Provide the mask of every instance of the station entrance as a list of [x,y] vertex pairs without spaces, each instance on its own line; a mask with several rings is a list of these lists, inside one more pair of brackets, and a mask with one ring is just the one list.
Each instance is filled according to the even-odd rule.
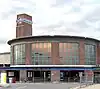
[[94,76],[96,80],[95,81],[95,82],[99,82],[98,81],[99,78],[98,78],[100,75],[100,73],[97,73],[96,70],[94,74],[93,71],[91,68],[86,69],[85,67],[85,70],[82,68],[79,69],[78,67],[76,71],[76,68],[68,68],[52,67],[38,67],[40,68],[34,67],[36,68],[24,68],[22,69],[21,67],[21,70],[17,68],[16,67],[16,71],[14,67],[14,70],[7,70],[7,79],[12,78],[19,82],[54,82],[52,81],[56,82],[54,81],[63,82],[81,82],[79,81],[84,82],[93,82],[93,78],[94,80],[93,76]]
[[51,72],[49,71],[45,71],[41,70],[43,71],[39,70],[35,70],[37,71],[27,71],[27,77],[28,81],[33,82],[50,82],[51,80]]
[[[51,82],[51,71],[49,70],[44,71],[46,70],[39,70],[29,71],[28,69],[27,73],[27,77],[28,81],[35,82]],[[71,71],[67,70],[60,70],[60,77],[59,75],[60,79],[60,82],[80,82],[79,72],[83,72],[84,74],[84,71],[80,71],[72,70],[74,71],[69,70]]]

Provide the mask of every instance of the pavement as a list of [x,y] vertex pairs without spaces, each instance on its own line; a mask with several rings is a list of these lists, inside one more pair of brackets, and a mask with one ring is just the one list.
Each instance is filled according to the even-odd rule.
[[100,84],[96,84],[92,85],[82,88],[80,89],[100,89]]
[[82,86],[78,85],[80,86],[69,88],[72,89],[100,89],[100,84],[91,84],[93,85],[89,84],[91,85],[80,85]]
[[1,87],[0,89],[71,89],[71,88],[79,86],[79,83],[13,83],[12,85],[11,83],[9,87]]

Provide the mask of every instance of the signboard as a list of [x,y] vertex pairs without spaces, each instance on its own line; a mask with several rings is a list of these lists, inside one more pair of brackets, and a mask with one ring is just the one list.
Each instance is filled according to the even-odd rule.
[[18,20],[17,18],[16,23],[21,24],[23,22],[27,23],[28,24],[32,25],[33,22],[31,20],[24,18],[18,17]]
[[8,72],[8,76],[14,76],[14,72]]

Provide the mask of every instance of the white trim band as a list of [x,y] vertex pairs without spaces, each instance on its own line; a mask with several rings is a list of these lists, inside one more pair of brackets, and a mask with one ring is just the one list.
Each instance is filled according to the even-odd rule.
[[96,65],[12,65],[9,67],[96,67]]

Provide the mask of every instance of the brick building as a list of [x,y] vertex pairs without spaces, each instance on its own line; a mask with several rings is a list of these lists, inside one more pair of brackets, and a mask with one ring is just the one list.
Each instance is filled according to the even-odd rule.
[[18,16],[17,14],[16,27],[16,38],[8,41],[8,43],[11,47],[11,63],[10,70],[7,72],[14,72],[14,76],[12,77],[15,77],[17,81],[23,80],[23,79],[35,82],[36,81],[63,81],[68,82],[68,81],[72,82],[74,81],[73,78],[77,77],[77,80],[75,81],[79,81],[79,72],[88,73],[92,72],[94,75],[94,73],[98,73],[99,75],[99,70],[96,70],[98,64],[99,67],[100,61],[100,54],[99,56],[100,50],[100,41],[96,39],[74,36],[54,35],[56,36],[32,36],[32,16],[30,16],[26,14],[19,14]]

